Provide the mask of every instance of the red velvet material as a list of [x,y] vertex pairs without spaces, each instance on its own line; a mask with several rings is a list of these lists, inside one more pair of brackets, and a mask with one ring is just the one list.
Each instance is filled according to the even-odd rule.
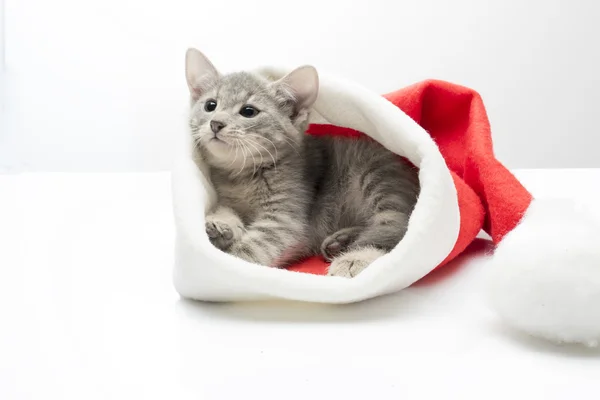
[[[500,242],[505,234],[516,226],[532,200],[532,196],[508,170],[494,157],[490,126],[482,100],[478,93],[468,88],[437,80],[427,80],[383,96],[402,110],[425,129],[435,141],[449,168],[457,190],[461,224],[459,235],[453,250],[440,265],[444,265],[463,251],[473,240],[482,228],[491,236],[494,243]],[[325,274],[328,265],[321,257],[313,257],[288,268],[294,271],[317,274]],[[307,133],[316,135],[325,134],[343,135],[360,138],[364,134],[350,129],[328,125],[310,125]]]

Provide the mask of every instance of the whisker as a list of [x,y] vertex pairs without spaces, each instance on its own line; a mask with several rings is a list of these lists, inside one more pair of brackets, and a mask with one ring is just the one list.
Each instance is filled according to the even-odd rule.
[[299,156],[301,156],[300,153],[296,147],[291,143],[288,141],[290,140],[297,145],[298,144],[291,139],[292,138],[288,138],[285,136],[283,136],[283,138],[286,142],[298,155]]
[[251,150],[250,149],[249,145],[251,145],[246,141],[248,140],[243,140],[244,145],[247,146],[249,152],[252,158],[253,162],[253,176],[252,174],[253,178],[256,172],[256,161],[254,156]]
[[273,148],[274,147],[275,152],[275,156],[278,160],[279,159],[278,154],[277,146],[269,139],[265,137],[260,137],[263,139],[267,141],[272,144]]
[[[230,156],[234,146],[229,145],[229,152],[228,152],[226,157],[229,158]],[[237,149],[236,152],[237,154]]]
[[[236,144],[235,149],[236,149],[235,156],[235,157],[232,162],[228,165],[227,164],[226,168],[230,167],[236,162],[238,153],[238,147]],[[237,139],[236,140],[237,142]]]
[[245,138],[254,137],[257,139],[263,139],[269,142],[273,147],[275,151],[275,156],[265,147],[258,142],[258,140],[254,141],[254,144],[259,146],[265,150],[269,155],[272,159],[275,170],[277,169],[276,164],[276,160],[278,160],[278,150],[276,145],[270,140],[264,137],[254,133],[250,133],[239,130],[238,128],[234,130],[230,130],[229,132],[234,134],[245,135]]
[[275,170],[276,170],[276,160],[272,153],[266,148],[256,141],[254,143],[264,149],[269,155],[272,158]]
[[252,158],[253,160],[253,177],[256,172],[256,168],[255,161],[254,157],[250,148],[247,144],[244,139],[240,139],[242,143],[242,145],[248,152]]
[[[246,162],[246,156],[244,148],[245,147],[241,147],[243,156],[244,158],[240,169],[236,175],[233,176],[238,176],[243,170],[245,166]],[[236,139],[237,141],[237,143],[239,143],[243,146],[243,144],[240,139]]]
[[[264,161],[264,159],[261,151],[256,146],[255,142],[253,142],[250,138],[246,138],[247,144],[252,146],[255,150],[257,150],[261,158],[260,162],[259,167],[263,165]],[[253,159],[254,161],[254,156]]]

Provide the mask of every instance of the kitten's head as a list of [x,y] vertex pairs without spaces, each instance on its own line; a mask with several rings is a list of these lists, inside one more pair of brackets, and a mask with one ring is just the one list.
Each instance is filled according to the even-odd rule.
[[273,82],[254,74],[243,72],[220,75],[210,61],[199,50],[189,49],[186,55],[186,77],[191,96],[190,126],[195,143],[209,164],[222,168],[239,169],[271,165],[287,154],[299,151],[310,108],[317,98],[319,82],[316,70],[311,65],[298,68],[279,80]]

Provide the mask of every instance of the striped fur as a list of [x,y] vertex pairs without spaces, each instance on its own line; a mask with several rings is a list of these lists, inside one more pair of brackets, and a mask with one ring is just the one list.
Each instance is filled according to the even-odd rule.
[[[416,170],[400,161],[398,157],[374,141],[322,136],[318,137],[305,135],[308,113],[319,87],[315,69],[305,68],[294,71],[280,81],[270,82],[246,72],[220,76],[206,59],[199,67],[187,64],[188,82],[192,91],[192,103],[190,125],[197,152],[207,164],[218,196],[217,207],[207,215],[206,230],[213,244],[222,250],[254,263],[280,268],[306,256],[320,254],[332,262],[329,275],[352,277],[359,273],[370,263],[396,246],[406,232],[409,217],[420,191]],[[250,105],[261,111],[250,119],[240,115],[240,108]],[[226,126],[216,133],[210,128],[210,121],[218,120]],[[208,101],[216,101],[217,109],[208,111],[204,107]],[[203,82],[203,86],[194,85],[194,80]]]

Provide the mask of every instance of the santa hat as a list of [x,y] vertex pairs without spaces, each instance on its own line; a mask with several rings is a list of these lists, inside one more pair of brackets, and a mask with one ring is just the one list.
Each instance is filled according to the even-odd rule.
[[[578,205],[567,202],[535,199],[494,156],[489,122],[480,96],[473,90],[441,81],[425,81],[386,95],[382,97],[352,83],[321,74],[318,100],[314,105],[308,134],[368,135],[418,167],[421,193],[410,220],[407,234],[394,250],[378,259],[359,275],[351,279],[325,276],[327,265],[324,260],[314,257],[284,270],[255,265],[221,252],[211,245],[204,230],[204,213],[217,201],[203,162],[192,158],[192,141],[187,131],[183,133],[173,173],[173,198],[177,232],[174,282],[176,290],[184,297],[201,300],[226,301],[280,298],[314,302],[351,303],[404,289],[457,256],[471,243],[483,228],[497,246],[488,266],[490,271],[486,289],[491,305],[507,323],[530,334],[559,342],[576,342],[594,346],[600,338],[600,224]],[[271,79],[281,78],[287,70],[266,69],[257,72]]]

